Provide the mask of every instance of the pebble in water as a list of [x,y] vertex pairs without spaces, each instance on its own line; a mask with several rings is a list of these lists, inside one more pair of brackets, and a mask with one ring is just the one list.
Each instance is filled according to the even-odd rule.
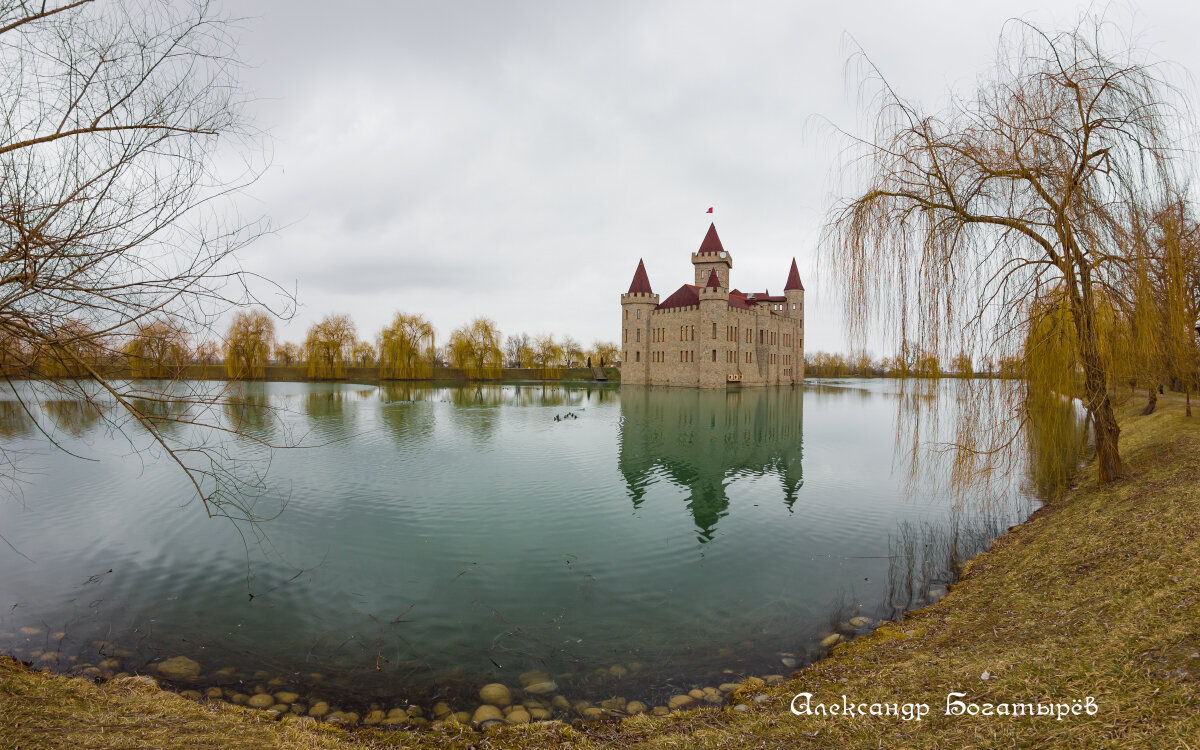
[[620,678],[625,676],[629,674],[629,670],[625,667],[621,665],[614,665],[608,670],[611,675]]
[[544,695],[552,693],[557,690],[558,686],[555,682],[547,680],[530,684],[524,687],[526,693],[533,695]]
[[785,657],[781,659],[781,663],[786,667],[791,668],[795,668],[797,664],[797,659],[790,657]]
[[531,715],[523,708],[518,707],[508,714],[507,719],[510,723],[519,724],[528,724],[531,720]]
[[369,725],[374,725],[383,722],[388,716],[381,710],[373,710],[363,717],[363,723]]
[[520,674],[517,681],[524,689],[530,685],[538,683],[550,682],[551,678],[548,674],[542,671],[530,671]]
[[201,693],[197,691],[193,690],[185,690],[180,692],[181,696],[190,700],[194,700],[199,701],[202,697]]
[[236,705],[246,705],[249,699],[249,696],[243,693],[234,693],[230,699],[230,702]]
[[299,695],[294,692],[287,692],[285,691],[276,693],[275,697],[278,703],[290,704],[295,702],[299,699]]
[[646,712],[649,709],[645,703],[638,701],[631,701],[624,707],[627,714],[634,715],[638,715]]
[[571,708],[571,704],[568,699],[561,695],[555,695],[552,699],[551,703],[553,707],[562,710],[568,710]]
[[703,700],[705,696],[705,692],[700,689],[694,689],[688,692],[688,694],[690,697],[698,701]]
[[820,642],[820,646],[823,648],[829,648],[839,643],[843,640],[843,636],[837,633],[833,633],[824,637]]
[[864,616],[857,616],[849,620],[850,624],[856,628],[860,628],[868,626],[872,624],[872,619]]
[[690,695],[674,695],[668,702],[668,707],[672,710],[679,710],[688,707],[694,702],[694,698]]
[[254,708],[265,709],[275,705],[276,702],[273,696],[267,693],[257,693],[248,699],[247,704],[248,705]]
[[492,721],[503,721],[503,715],[500,709],[488,703],[479,706],[471,717],[469,717],[472,722],[481,725],[485,722]]
[[666,715],[670,713],[670,709],[666,706],[655,706],[651,711],[652,715],[657,716],[662,716]]
[[542,708],[532,708],[528,710],[532,720],[539,721],[543,721],[548,720],[552,717],[552,713],[548,709]]
[[512,700],[510,690],[505,685],[498,683],[491,683],[482,687],[479,692],[480,699],[485,703],[501,707],[511,704]]
[[596,707],[591,707],[586,709],[582,713],[582,715],[585,720],[594,721],[603,718],[605,712],[601,709]]
[[311,705],[308,711],[308,715],[319,718],[325,716],[330,712],[330,707],[328,703],[324,701],[318,701]]
[[200,664],[190,658],[182,656],[176,656],[153,665],[154,669],[162,676],[172,680],[183,681],[195,680],[199,675],[201,670]]
[[785,676],[777,674],[773,674],[771,675],[765,675],[763,678],[766,684],[770,685],[774,685],[779,684],[785,681]]
[[224,691],[219,687],[214,686],[207,689],[204,694],[204,697],[208,699],[219,699],[223,697]]
[[24,626],[19,629],[21,633],[30,636],[40,634],[41,630],[38,628],[28,626]]

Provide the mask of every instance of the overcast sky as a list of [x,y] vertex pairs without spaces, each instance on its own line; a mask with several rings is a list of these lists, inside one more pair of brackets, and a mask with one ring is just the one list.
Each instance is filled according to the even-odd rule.
[[[1017,15],[1053,28],[1072,24],[1084,5],[1066,2],[644,2],[323,2],[295,0],[225,3],[231,13],[247,14],[240,36],[253,123],[271,133],[271,167],[246,195],[245,212],[267,214],[280,229],[243,252],[244,267],[298,290],[300,310],[281,330],[281,339],[301,341],[308,326],[328,313],[349,313],[369,341],[396,311],[425,313],[444,342],[452,329],[481,314],[495,319],[503,332],[571,334],[583,343],[619,339],[619,295],[627,289],[639,259],[644,257],[653,289],[664,297],[692,278],[689,254],[699,246],[711,218],[734,261],[731,284],[742,289],[781,291],[794,256],[807,289],[806,350],[846,348],[836,292],[818,272],[818,233],[829,205],[839,143],[822,120],[855,132],[857,86],[845,67],[854,39],[904,96],[932,107],[951,89],[967,92],[991,65],[1003,21]],[[1109,15],[1140,33],[1142,45],[1193,73],[1200,68],[1198,4],[1180,1],[1119,6]]]

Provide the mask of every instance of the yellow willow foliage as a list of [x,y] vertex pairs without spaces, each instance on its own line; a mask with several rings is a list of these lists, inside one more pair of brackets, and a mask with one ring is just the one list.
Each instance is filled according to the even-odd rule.
[[235,313],[226,336],[225,347],[225,370],[230,379],[259,379],[265,377],[265,369],[275,344],[275,335],[274,322],[268,314],[260,310],[249,310]]
[[17,357],[31,360],[35,371],[50,377],[85,377],[89,375],[88,367],[98,365],[105,354],[105,345],[103,339],[88,324],[76,319],[68,319],[53,330],[47,337],[31,346],[28,356],[18,345],[13,348]]
[[455,330],[450,337],[448,345],[450,359],[453,366],[463,369],[469,378],[482,379],[494,379],[500,377],[503,355],[501,349],[501,335],[494,321],[481,317],[468,324]]
[[166,320],[159,320],[141,325],[123,350],[134,378],[155,378],[174,377],[187,362],[189,357],[188,335],[184,331]]
[[426,379],[432,377],[435,342],[434,328],[430,322],[418,314],[397,313],[391,324],[383,329],[379,336],[379,361],[380,377],[387,379]]
[[561,377],[561,371],[560,364],[563,360],[565,355],[563,346],[556,342],[552,335],[543,335],[535,338],[532,346],[533,350],[533,360],[540,379],[557,379]]
[[336,379],[345,377],[345,369],[351,358],[352,349],[357,340],[355,326],[347,314],[327,316],[309,329],[304,346],[304,355],[308,364],[307,371],[308,377],[320,379]]
[[1200,225],[1187,220],[1184,207],[1181,203],[1162,214],[1162,285],[1164,334],[1163,338],[1164,374],[1174,379],[1178,387],[1186,394],[1186,415],[1191,417],[1191,394],[1196,386],[1200,364],[1200,332],[1197,328],[1200,315]]
[[[1023,351],[1026,386],[1024,408],[1026,419],[1025,441],[1029,476],[1036,490],[1044,496],[1054,496],[1067,487],[1078,466],[1086,440],[1085,421],[1075,398],[1082,390],[1079,374],[1079,361],[1075,323],[1066,294],[1059,289],[1033,303],[1029,318],[1030,324]],[[1101,305],[1109,314],[1100,317],[1112,321],[1111,306]],[[1106,331],[1112,332],[1111,322],[1102,323]],[[1101,337],[1111,342],[1112,336]]]

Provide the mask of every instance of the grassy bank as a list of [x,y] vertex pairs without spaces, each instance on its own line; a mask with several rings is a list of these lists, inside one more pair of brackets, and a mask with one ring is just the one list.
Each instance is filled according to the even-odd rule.
[[[303,748],[400,747],[561,747],[567,741],[579,747],[726,748],[737,747],[1162,747],[1200,748],[1200,456],[1200,418],[1184,419],[1181,403],[1167,399],[1153,416],[1141,417],[1133,404],[1123,411],[1122,447],[1132,475],[1103,489],[1095,486],[1088,470],[1077,491],[1041,511],[970,564],[965,577],[944,600],[870,636],[836,648],[829,659],[796,673],[786,684],[771,687],[744,685],[727,708],[596,723],[573,729],[562,725],[503,727],[480,734],[462,727],[415,735],[366,731],[353,735],[318,725],[271,721],[266,714],[219,703],[200,704],[128,679],[100,685],[33,672],[8,660],[0,660],[0,746],[26,748],[81,747],[107,749],[140,747]],[[842,694],[856,703],[925,703],[931,712],[918,722],[891,716],[794,716],[787,705],[798,692],[813,692],[813,703],[840,703]],[[973,704],[1066,704],[1094,698],[1096,714],[1029,717],[943,715],[951,691]]]

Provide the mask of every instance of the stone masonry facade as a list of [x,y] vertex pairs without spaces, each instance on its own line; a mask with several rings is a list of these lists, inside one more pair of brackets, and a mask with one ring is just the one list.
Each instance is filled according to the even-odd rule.
[[751,386],[795,384],[803,381],[804,291],[794,258],[782,295],[747,293],[729,287],[732,257],[723,247],[712,224],[698,251],[690,256],[695,270],[695,284],[685,284],[663,301],[652,290],[644,264],[640,260],[628,292],[622,295],[621,379],[623,384],[724,388],[732,384]]

